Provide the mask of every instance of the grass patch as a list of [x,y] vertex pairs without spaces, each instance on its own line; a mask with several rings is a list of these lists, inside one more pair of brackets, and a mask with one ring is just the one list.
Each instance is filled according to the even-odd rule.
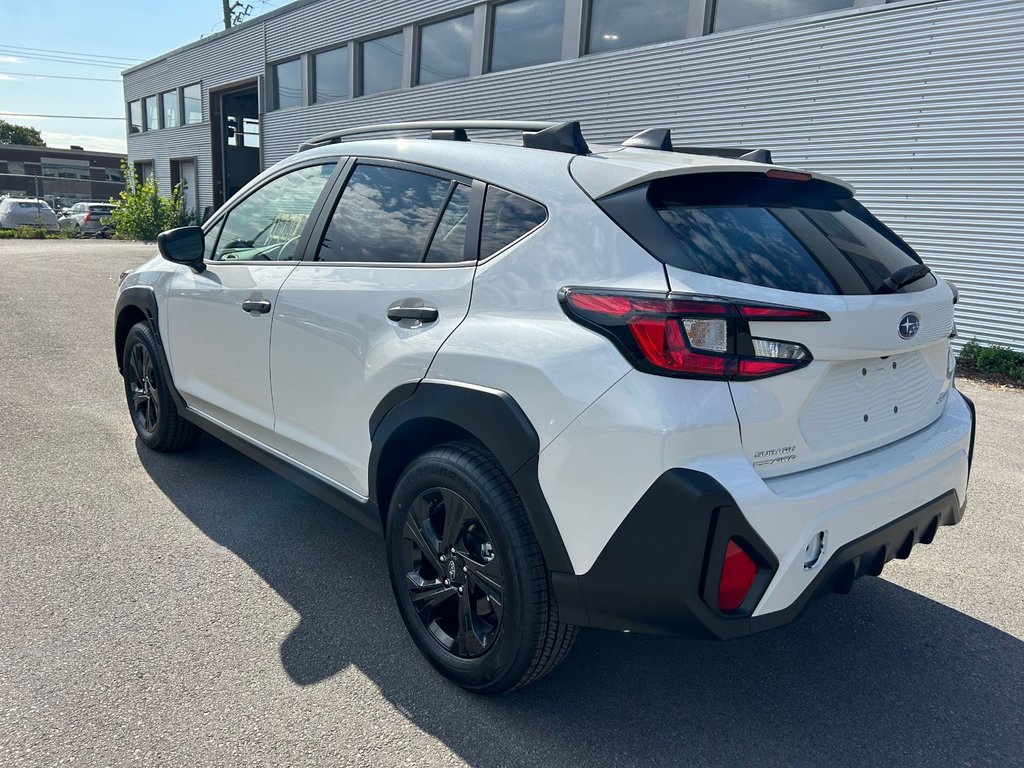
[[75,236],[70,233],[62,231],[49,231],[43,228],[24,226],[13,229],[0,229],[0,239],[65,239]]
[[998,346],[983,346],[972,340],[961,349],[957,359],[958,374],[994,383],[1024,388],[1024,352]]

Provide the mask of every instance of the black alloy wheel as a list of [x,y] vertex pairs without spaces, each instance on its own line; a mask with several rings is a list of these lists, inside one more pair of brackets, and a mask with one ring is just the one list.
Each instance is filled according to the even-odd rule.
[[174,451],[194,446],[203,432],[179,414],[172,396],[172,386],[161,346],[149,321],[139,321],[129,330],[123,348],[122,366],[125,393],[132,421],[139,439],[149,448],[163,452]]
[[130,348],[126,369],[126,382],[130,392],[130,406],[133,419],[138,427],[151,434],[156,431],[160,414],[159,389],[156,383],[157,378],[153,359],[143,343],[137,342]]
[[419,619],[430,634],[447,651],[463,659],[479,657],[493,645],[501,626],[504,598],[501,560],[479,514],[467,500],[451,489],[433,488],[421,494],[408,509],[403,534],[403,562],[407,589]]
[[447,443],[429,449],[408,464],[395,485],[388,508],[386,531],[389,575],[401,617],[420,652],[444,676],[474,693],[502,694],[537,679],[553,669],[569,653],[578,629],[559,620],[558,607],[540,548],[516,490],[492,454],[477,443],[466,440]]

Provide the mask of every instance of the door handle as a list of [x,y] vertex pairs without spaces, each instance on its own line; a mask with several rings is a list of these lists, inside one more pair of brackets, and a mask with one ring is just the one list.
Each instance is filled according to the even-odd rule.
[[436,321],[439,316],[438,310],[436,308],[424,306],[400,306],[394,306],[389,308],[387,314],[388,319],[395,322],[399,322],[406,319],[417,320],[423,323],[430,323]]
[[268,313],[271,309],[271,302],[266,300],[250,300],[242,301],[241,306],[244,312],[257,312],[263,314]]

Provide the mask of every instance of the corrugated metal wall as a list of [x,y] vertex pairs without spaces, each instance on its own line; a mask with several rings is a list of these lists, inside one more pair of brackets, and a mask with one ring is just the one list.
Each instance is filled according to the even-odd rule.
[[[606,54],[342,102],[267,114],[263,118],[263,148],[266,165],[288,156],[303,139],[332,128],[382,121],[444,117],[580,118],[588,139],[618,141],[644,127],[671,126],[677,143],[767,146],[779,161],[839,175],[857,185],[862,200],[920,251],[929,264],[962,287],[958,317],[962,341],[972,338],[1024,349],[1024,224],[1018,210],[1024,201],[1024,3],[1019,0],[937,0],[928,2],[857,9],[851,12]],[[466,3],[438,2],[395,3],[395,9],[353,0],[324,0],[266,21],[267,48],[273,60],[377,30],[384,31]],[[233,71],[235,80],[264,71],[262,62],[244,73],[231,35],[231,52],[210,53],[203,47],[183,52],[175,69],[202,75],[204,87]],[[129,98],[189,82],[188,77],[170,82],[157,72],[141,88],[132,75],[125,79]],[[164,138],[154,134],[129,139],[130,155],[148,160],[142,141]],[[248,50],[245,65],[257,64]]]

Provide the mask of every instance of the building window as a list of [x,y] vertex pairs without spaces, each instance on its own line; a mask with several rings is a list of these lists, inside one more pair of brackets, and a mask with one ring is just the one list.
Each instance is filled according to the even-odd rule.
[[516,0],[495,6],[492,34],[490,72],[556,61],[561,57],[565,0]]
[[172,90],[162,94],[161,98],[163,113],[163,127],[168,128],[176,127],[179,125],[178,114],[179,107],[177,90]]
[[40,161],[42,176],[56,178],[86,180],[90,179],[90,165],[88,160],[61,159],[43,157]]
[[201,123],[203,119],[202,115],[201,92],[201,88],[199,84],[193,84],[182,89],[183,99],[183,108],[184,124],[188,125]]
[[714,13],[712,23],[712,31],[716,32],[757,25],[765,23],[853,7],[855,0],[716,0],[714,4]]
[[404,40],[402,32],[362,42],[362,63],[361,94],[366,95],[400,88],[402,83],[403,50]]
[[137,100],[129,103],[129,121],[128,130],[129,134],[138,133],[143,130],[142,109],[142,105],[141,101]]
[[473,33],[473,13],[420,27],[420,39],[418,75],[417,83],[424,84],[457,78],[468,77],[470,69],[470,56]]
[[302,70],[300,58],[289,61],[272,66],[273,78],[273,109],[284,109],[302,106],[303,102],[302,93]]
[[158,130],[160,126],[160,111],[158,97],[154,96],[145,97],[143,101],[144,109],[144,126],[143,130],[148,131]]
[[349,96],[348,90],[349,68],[347,46],[315,54],[313,62],[314,66],[313,80],[314,84],[314,103],[319,103],[345,99]]
[[591,0],[590,21],[587,49],[588,53],[595,53],[685,38],[689,10],[689,0],[636,0],[630,3],[624,3],[619,0]]

